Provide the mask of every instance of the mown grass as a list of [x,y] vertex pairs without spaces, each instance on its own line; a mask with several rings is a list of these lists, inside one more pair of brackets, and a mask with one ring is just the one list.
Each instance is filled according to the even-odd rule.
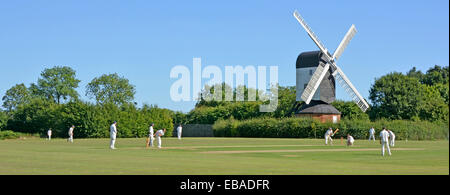
[[[54,139],[50,141],[38,138],[30,138],[22,140],[0,140],[0,174],[149,174],[188,175],[195,174],[243,175],[264,174],[262,175],[334,174],[449,174],[449,141],[397,141],[392,156],[381,157],[381,150],[367,151],[334,151],[312,152],[279,152],[287,150],[332,149],[345,149],[350,147],[342,145],[340,140],[335,140],[334,146],[325,146],[323,140],[315,139],[279,139],[245,138],[184,138],[180,140],[173,138],[163,138],[163,149],[145,148],[145,139],[118,139],[116,143],[117,150],[109,150],[109,139],[75,139],[73,144],[68,143],[65,139]],[[370,142],[366,140],[356,140],[356,145],[349,148],[360,149],[380,149],[379,142]],[[251,152],[234,154],[212,153],[202,153],[210,151],[259,151],[261,150],[274,150],[273,152],[257,153]],[[395,148],[408,148],[421,150],[396,151]]]

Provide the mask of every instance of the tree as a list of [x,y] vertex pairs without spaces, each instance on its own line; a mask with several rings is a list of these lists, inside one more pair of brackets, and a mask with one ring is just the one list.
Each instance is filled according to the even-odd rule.
[[410,119],[418,115],[417,107],[422,101],[422,97],[421,84],[417,78],[409,77],[400,73],[395,72],[384,76],[376,80],[370,90],[370,97],[369,97],[373,104],[371,111],[372,118],[404,119]]
[[367,114],[360,109],[354,102],[350,101],[346,102],[347,101],[343,101],[337,100],[338,101],[334,101],[332,104],[335,108],[341,112],[341,117],[347,119],[353,120],[358,119],[368,120],[369,119],[368,114]]
[[42,133],[50,127],[54,127],[57,122],[61,117],[57,113],[58,105],[52,101],[49,101],[45,99],[36,98],[32,98],[29,103],[22,106],[18,107],[16,111],[12,113],[11,119],[8,121],[7,128],[11,130],[30,133]]
[[407,74],[407,76],[417,78],[420,82],[423,79],[424,75],[421,71],[416,69],[416,67],[413,67]]
[[448,119],[448,105],[444,102],[448,101],[440,94],[447,89],[440,85],[430,85],[421,83],[418,78],[405,75],[398,73],[391,73],[376,80],[370,91],[370,99],[372,100],[373,106],[369,113],[372,119],[380,118],[395,119],[418,119],[432,121],[440,121]]
[[38,85],[33,87],[33,91],[42,95],[48,99],[52,100],[60,105],[61,99],[67,100],[69,98],[74,99],[78,99],[78,94],[74,88],[77,88],[80,81],[81,80],[75,79],[76,73],[72,68],[65,66],[61,67],[56,65],[56,67],[44,70],[41,74],[42,78],[38,78]]
[[423,84],[432,85],[439,84],[447,84],[448,86],[449,80],[449,67],[441,67],[437,65],[436,65],[432,68],[430,68],[424,76],[422,80],[421,80]]
[[104,103],[122,104],[131,102],[134,98],[136,92],[134,86],[130,84],[128,79],[121,77],[116,73],[107,75],[105,74],[100,77],[94,79],[87,85],[86,90],[87,88],[86,95],[96,99],[97,103],[106,104]]
[[10,112],[15,109],[20,105],[27,104],[30,100],[30,92],[24,84],[22,83],[23,84],[18,84],[7,90],[5,95],[4,95],[2,99],[3,103],[3,107],[9,112]]
[[421,101],[417,108],[419,113],[419,118],[423,120],[434,121],[443,121],[448,120],[449,109],[448,105],[445,101],[441,96],[439,89],[435,86],[421,85],[421,91],[423,91]]
[[278,104],[277,109],[273,112],[273,116],[277,118],[288,117],[294,116],[297,106],[300,103],[296,101],[296,88],[295,86],[291,86],[285,87],[279,86],[278,89]]
[[449,104],[449,84],[443,84],[439,83],[433,86],[434,87],[439,91],[441,96],[444,100],[447,105]]

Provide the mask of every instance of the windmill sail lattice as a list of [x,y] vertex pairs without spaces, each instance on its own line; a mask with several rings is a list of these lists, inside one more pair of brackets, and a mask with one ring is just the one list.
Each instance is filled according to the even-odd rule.
[[311,78],[307,86],[304,90],[304,92],[301,97],[307,104],[309,104],[316,91],[324,77],[329,69],[330,65],[328,63],[324,66],[319,65],[314,73]]
[[341,70],[342,69],[338,68],[333,75],[338,82],[344,89],[363,112],[366,112],[369,107],[368,103],[365,100],[359,93],[353,85],[346,76]]
[[358,106],[362,111],[366,112],[369,107],[368,103],[365,100],[356,89],[347,77],[342,71],[336,64],[335,62],[342,54],[348,44],[357,32],[355,27],[353,24],[332,56],[326,48],[318,38],[302,17],[297,11],[294,11],[294,16],[302,26],[308,34],[309,36],[319,48],[324,55],[327,61],[325,66],[319,65],[312,76],[302,94],[301,99],[305,101],[306,104],[309,104],[317,90],[325,75],[330,68],[333,73],[332,74],[335,78]]

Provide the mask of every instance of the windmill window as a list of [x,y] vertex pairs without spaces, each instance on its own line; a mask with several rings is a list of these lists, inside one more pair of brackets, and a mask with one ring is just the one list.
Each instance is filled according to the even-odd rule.
[[306,89],[307,85],[308,84],[304,84],[304,89]]
[[312,75],[313,75],[313,71],[311,70],[309,70],[309,74]]

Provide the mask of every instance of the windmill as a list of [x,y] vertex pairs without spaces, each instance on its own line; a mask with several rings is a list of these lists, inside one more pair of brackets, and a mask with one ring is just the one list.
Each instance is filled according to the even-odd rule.
[[[306,103],[297,114],[308,114],[306,115],[320,114],[339,115],[340,119],[340,112],[329,104],[335,100],[335,80],[343,87],[360,109],[364,112],[369,108],[369,105],[356,89],[341,69],[337,66],[336,62],[340,57],[350,41],[357,32],[355,27],[353,24],[350,28],[334,53],[330,54],[328,50],[320,41],[298,12],[294,10],[294,16],[306,31],[315,44],[319,47],[320,51],[306,52],[300,54],[297,60],[297,102],[302,100]],[[334,123],[336,119],[333,116]]]

